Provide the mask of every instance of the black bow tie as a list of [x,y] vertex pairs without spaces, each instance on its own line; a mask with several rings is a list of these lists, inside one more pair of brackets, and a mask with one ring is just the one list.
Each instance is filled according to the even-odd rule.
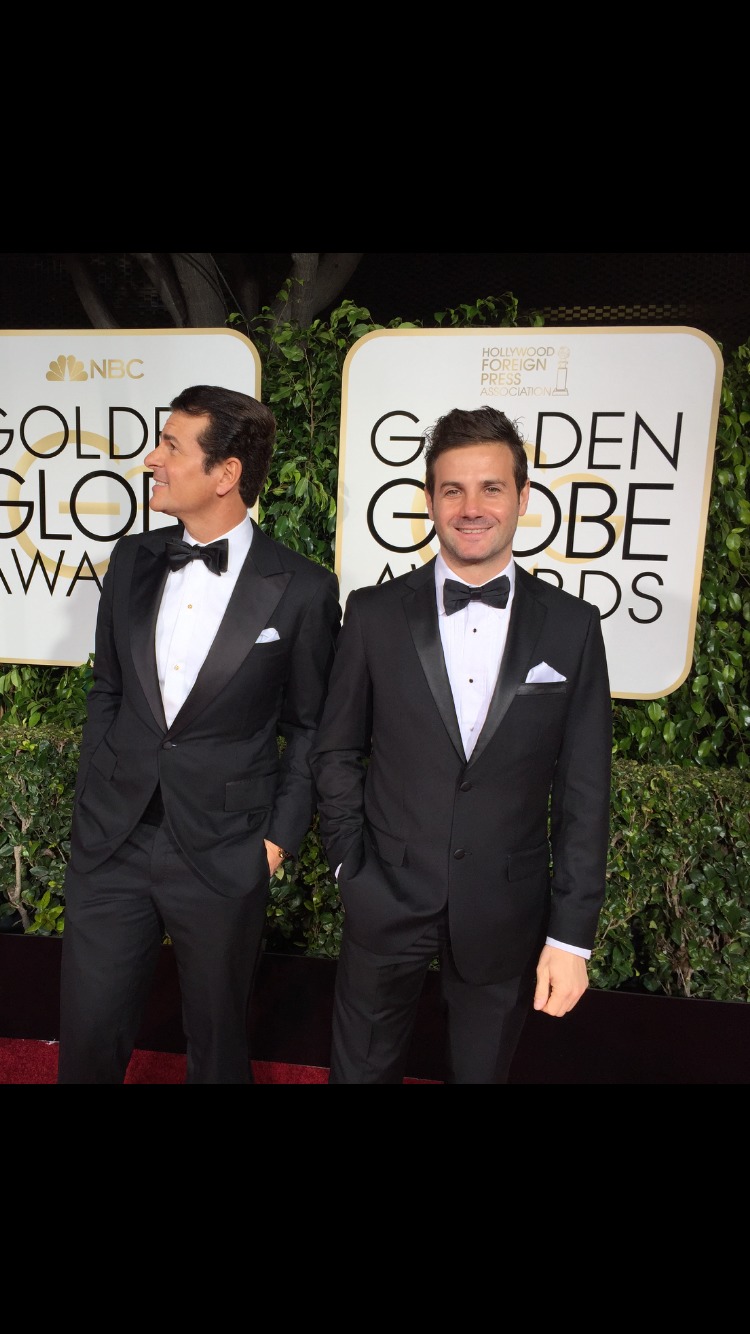
[[219,575],[227,570],[228,562],[228,539],[221,539],[205,546],[193,545],[179,539],[169,539],[166,543],[166,552],[171,569],[175,570],[183,567],[192,560],[201,559],[213,573]]
[[510,589],[509,577],[503,575],[480,587],[471,587],[452,579],[446,579],[444,583],[443,596],[445,615],[450,615],[466,606],[471,601],[482,601],[495,608],[506,608]]

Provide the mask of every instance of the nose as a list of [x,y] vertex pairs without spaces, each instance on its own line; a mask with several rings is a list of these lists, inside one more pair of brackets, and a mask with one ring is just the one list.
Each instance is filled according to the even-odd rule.
[[145,468],[150,470],[155,466],[158,461],[158,446],[153,450],[144,458],[143,463]]

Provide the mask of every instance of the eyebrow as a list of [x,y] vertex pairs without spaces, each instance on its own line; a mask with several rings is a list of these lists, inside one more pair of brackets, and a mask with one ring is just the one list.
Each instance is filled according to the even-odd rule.
[[[489,485],[506,485],[504,479],[497,477],[491,477],[480,479],[480,485],[484,486]],[[457,487],[464,488],[467,483],[455,480],[447,480],[440,483],[440,488],[449,487]]]

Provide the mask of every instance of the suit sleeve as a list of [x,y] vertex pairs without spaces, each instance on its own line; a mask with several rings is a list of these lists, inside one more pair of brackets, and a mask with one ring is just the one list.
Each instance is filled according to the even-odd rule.
[[82,734],[77,788],[81,786],[90,757],[104,736],[108,734],[118,715],[121,706],[123,689],[121,665],[116,647],[114,627],[114,588],[119,544],[115,544],[104,576],[96,623],[93,669],[93,680],[87,696],[87,715]]
[[313,774],[316,785],[321,837],[333,871],[352,854],[357,865],[361,857],[364,820],[363,808],[366,761],[371,749],[373,691],[357,595],[354,591],[348,598],[344,622],[338,642],[324,713],[312,757]]
[[605,895],[611,796],[612,708],[606,656],[598,609],[593,606],[567,718],[564,738],[556,767],[551,800],[551,839],[553,868],[551,913],[548,936],[587,949],[593,948],[597,925]]
[[338,581],[332,573],[320,567],[320,577],[316,579],[313,593],[304,612],[293,648],[279,713],[278,730],[284,741],[280,764],[280,773],[269,830],[270,836],[289,851],[296,853],[311,824],[314,811],[314,791],[310,765],[310,754],[321,718],[341,620],[341,609],[338,597]]

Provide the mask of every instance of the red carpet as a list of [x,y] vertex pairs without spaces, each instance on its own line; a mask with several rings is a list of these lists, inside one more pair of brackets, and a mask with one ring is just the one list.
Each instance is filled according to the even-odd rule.
[[[35,1084],[55,1084],[57,1072],[57,1043],[32,1040],[0,1038],[0,1084],[30,1085]],[[186,1057],[182,1054],[135,1050],[124,1083],[148,1085],[169,1084],[184,1084]],[[252,1065],[255,1084],[328,1084],[328,1071],[325,1067],[253,1061]],[[439,1083],[434,1081],[407,1078],[403,1081],[408,1084]]]

